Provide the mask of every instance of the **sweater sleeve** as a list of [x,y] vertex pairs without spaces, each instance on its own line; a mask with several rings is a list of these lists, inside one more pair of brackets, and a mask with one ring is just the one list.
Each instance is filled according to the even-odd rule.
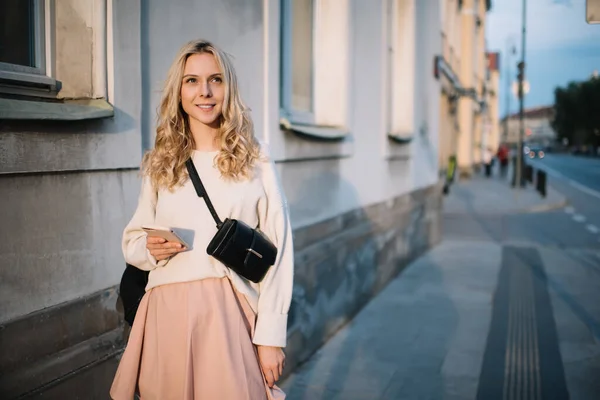
[[122,249],[124,256],[126,262],[142,270],[149,271],[167,264],[169,259],[158,261],[150,253],[146,246],[146,232],[142,230],[142,226],[153,224],[155,219],[155,211],[157,198],[157,194],[148,178],[144,177],[142,183],[137,208],[132,218],[124,230],[122,241]]
[[259,284],[259,294],[256,326],[253,338],[253,344],[280,347],[285,347],[287,339],[287,318],[292,296],[293,285],[294,259],[292,232],[285,196],[281,187],[272,162],[262,164],[262,174],[266,195],[266,204],[259,208],[260,225],[265,234],[271,239],[278,249],[277,257],[274,265],[269,270],[264,278]]

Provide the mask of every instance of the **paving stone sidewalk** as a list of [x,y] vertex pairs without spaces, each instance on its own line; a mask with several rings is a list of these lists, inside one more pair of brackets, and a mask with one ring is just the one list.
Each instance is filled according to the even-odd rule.
[[397,278],[393,281],[350,322],[305,364],[287,378],[282,386],[288,395],[288,400],[313,400],[469,399],[475,398],[490,319],[492,294],[500,264],[501,250],[497,244],[472,244],[446,241],[413,263]]
[[546,197],[542,197],[532,185],[519,189],[512,188],[509,181],[496,177],[486,178],[476,174],[470,179],[456,182],[450,186],[451,195],[444,198],[444,211],[449,214],[472,213],[492,213],[499,214],[547,211],[563,207],[567,204],[566,198],[548,184]]
[[[514,345],[533,355],[548,350],[561,355],[550,360],[540,357],[532,369],[522,372],[534,380],[532,396],[516,397],[509,394],[505,399],[557,399],[568,389],[570,399],[600,398],[600,301],[600,249],[560,249],[533,243],[514,243],[509,240],[476,240],[458,235],[446,238],[442,243],[412,263],[361,311],[358,315],[280,385],[291,400],[356,400],[429,399],[433,400],[502,399],[503,385],[516,390],[529,380],[516,379],[524,365],[520,358],[506,359],[506,369],[498,357],[507,351],[510,341],[508,315],[521,315],[529,324],[518,332],[539,329],[540,344],[532,346],[513,334]],[[444,205],[446,214],[518,213],[558,206],[565,199],[552,191],[546,199],[541,199],[531,187],[519,192],[520,200],[508,201],[514,193],[507,183],[477,177],[454,186]],[[510,313],[515,304],[523,310],[541,310],[537,315]],[[544,302],[529,293],[545,292]],[[503,326],[497,333],[491,326]],[[538,379],[531,371],[540,371]],[[504,302],[498,307],[500,294]]]
[[[598,399],[600,395],[600,304],[598,297],[600,290],[600,250],[569,250],[527,246],[517,247],[500,243],[446,240],[438,246],[411,264],[338,333],[307,362],[290,375],[281,385],[290,400],[386,400],[409,399],[452,400],[483,399]],[[513,324],[512,335],[507,315],[527,317],[526,309],[538,310],[524,321],[534,321],[540,339],[534,347],[522,338],[531,337],[532,325]],[[513,272],[512,287],[502,286],[500,268],[531,272],[526,280]],[[547,293],[545,302],[538,302],[522,285],[528,282],[543,285]],[[517,390],[535,389],[538,395],[502,397],[509,384]],[[529,266],[526,258],[515,264],[519,251],[537,255],[537,266]],[[498,296],[504,296],[506,318],[498,320],[495,305]],[[504,355],[510,345],[518,349],[516,358],[504,365]],[[495,332],[489,330],[499,322],[504,327]],[[517,302],[518,313],[508,312]],[[549,349],[555,356],[548,360]]]

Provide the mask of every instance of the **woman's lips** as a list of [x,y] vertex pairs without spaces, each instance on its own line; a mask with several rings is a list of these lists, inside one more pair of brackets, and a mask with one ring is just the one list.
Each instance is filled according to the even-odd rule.
[[214,109],[215,105],[216,104],[210,104],[208,105],[197,105],[198,108],[203,111],[208,112],[212,111]]

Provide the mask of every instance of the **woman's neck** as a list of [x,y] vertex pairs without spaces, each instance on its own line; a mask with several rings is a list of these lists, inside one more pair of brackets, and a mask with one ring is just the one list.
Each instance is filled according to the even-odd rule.
[[190,124],[190,128],[195,145],[195,150],[204,151],[210,151],[217,150],[218,146],[216,140],[218,129],[217,127],[212,127],[191,119]]

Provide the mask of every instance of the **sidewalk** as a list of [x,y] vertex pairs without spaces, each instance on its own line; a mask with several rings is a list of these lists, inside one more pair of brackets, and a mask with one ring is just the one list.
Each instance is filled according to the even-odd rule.
[[[376,297],[346,326],[280,385],[288,395],[287,400],[329,400],[462,399],[582,399],[600,398],[600,301],[600,249],[563,249],[490,240],[473,240],[466,237],[450,237],[411,264]],[[445,204],[445,213],[479,214],[520,212],[556,207],[564,201],[556,192],[542,200],[531,187],[523,190],[523,195],[511,200],[512,190],[507,184],[477,178],[453,186]]]
[[454,243],[446,241],[412,264],[360,312],[353,320],[282,384],[288,400],[314,400],[471,399],[475,398],[491,312],[491,300],[499,265],[500,251],[497,245]]
[[450,186],[451,195],[444,198],[444,211],[449,214],[466,213],[483,213],[500,214],[547,211],[563,207],[567,204],[565,197],[549,185],[547,187],[547,195],[544,199],[530,184],[526,187],[521,189],[514,189],[510,186],[510,182],[496,177],[487,178],[475,174],[470,180],[456,182]]

